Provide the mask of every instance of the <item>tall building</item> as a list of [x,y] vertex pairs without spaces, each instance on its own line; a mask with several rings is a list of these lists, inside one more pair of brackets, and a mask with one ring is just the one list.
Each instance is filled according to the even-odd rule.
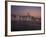
[[11,18],[12,16],[12,20],[20,21],[18,20],[25,21],[31,21],[31,17],[28,12],[27,15],[22,15],[20,16],[16,15],[12,15]]

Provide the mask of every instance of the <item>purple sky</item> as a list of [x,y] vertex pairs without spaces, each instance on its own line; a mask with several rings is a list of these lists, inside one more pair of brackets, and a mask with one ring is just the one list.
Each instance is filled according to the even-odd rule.
[[28,12],[29,14],[30,15],[36,17],[40,17],[41,15],[41,7],[37,7],[27,6],[11,6],[11,14],[20,15],[27,15]]

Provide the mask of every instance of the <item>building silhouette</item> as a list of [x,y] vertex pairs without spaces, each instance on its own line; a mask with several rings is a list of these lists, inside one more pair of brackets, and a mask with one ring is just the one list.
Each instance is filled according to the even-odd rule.
[[28,11],[27,15],[11,15],[11,20],[16,21],[40,21],[40,19],[38,18],[36,18],[30,15]]

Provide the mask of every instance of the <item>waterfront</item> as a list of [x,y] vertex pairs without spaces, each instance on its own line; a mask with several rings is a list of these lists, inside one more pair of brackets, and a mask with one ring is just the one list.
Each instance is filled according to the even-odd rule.
[[41,28],[41,23],[39,23],[35,21],[36,22],[28,21],[11,21],[11,31],[20,31],[31,30],[40,30]]

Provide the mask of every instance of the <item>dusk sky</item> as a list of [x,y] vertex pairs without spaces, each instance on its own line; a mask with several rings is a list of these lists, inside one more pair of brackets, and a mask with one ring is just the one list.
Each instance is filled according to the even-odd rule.
[[36,17],[40,17],[41,15],[41,7],[37,7],[27,6],[11,6],[11,14],[18,15],[22,15],[20,16],[24,15],[28,15],[26,14],[29,13],[29,15]]

